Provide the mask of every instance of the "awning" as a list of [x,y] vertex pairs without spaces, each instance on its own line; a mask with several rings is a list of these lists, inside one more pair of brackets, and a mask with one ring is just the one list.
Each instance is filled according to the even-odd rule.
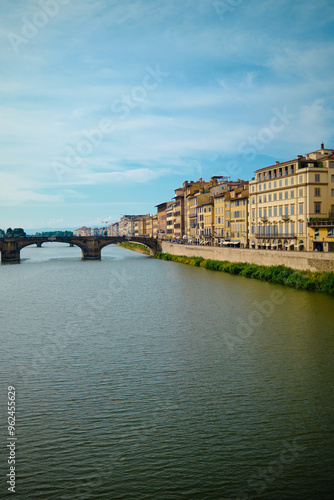
[[231,243],[232,242],[225,241],[224,240],[223,245],[227,245]]

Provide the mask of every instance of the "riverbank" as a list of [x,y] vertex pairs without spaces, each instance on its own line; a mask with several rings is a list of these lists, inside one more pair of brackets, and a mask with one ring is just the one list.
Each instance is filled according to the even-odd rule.
[[299,271],[283,265],[266,266],[241,262],[234,262],[205,259],[202,257],[179,255],[172,255],[168,253],[162,253],[158,252],[154,257],[159,259],[181,263],[204,268],[210,270],[219,271],[241,276],[284,285],[297,289],[322,292],[334,294],[334,272],[312,272],[307,270]]
[[127,242],[123,242],[118,244],[118,246],[120,246],[130,250],[145,254],[146,255],[150,255],[150,250],[146,247],[143,245],[137,243]]
[[271,266],[280,264],[293,269],[302,271],[307,270],[313,272],[334,272],[334,253],[295,251],[262,250],[218,247],[191,245],[184,245],[168,242],[162,242],[162,252],[174,255],[183,255],[191,257],[202,257],[207,260],[209,259],[223,261],[235,262]]

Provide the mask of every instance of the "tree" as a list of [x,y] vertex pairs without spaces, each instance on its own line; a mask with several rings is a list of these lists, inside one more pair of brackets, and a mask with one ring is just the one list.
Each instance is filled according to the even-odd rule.
[[11,229],[13,228],[8,228],[6,231],[6,237],[11,238],[21,237],[25,237],[26,235],[26,234],[22,228],[17,228]]
[[25,230],[24,232],[23,228],[15,228],[14,227],[13,232],[14,237],[25,237],[26,235]]

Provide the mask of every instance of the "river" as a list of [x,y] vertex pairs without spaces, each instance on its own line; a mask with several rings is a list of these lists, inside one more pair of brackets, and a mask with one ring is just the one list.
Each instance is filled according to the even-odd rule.
[[19,500],[65,499],[168,500],[246,500],[257,498],[276,500],[320,500],[334,498],[334,395],[333,391],[334,297],[300,291],[245,278],[155,259],[113,245],[102,250],[102,261],[81,261],[80,249],[57,243],[46,243],[42,248],[28,247],[21,251],[21,265],[1,265],[0,431],[2,444],[0,498],[11,498],[8,491],[10,444],[7,427],[7,386],[15,386],[15,492]]

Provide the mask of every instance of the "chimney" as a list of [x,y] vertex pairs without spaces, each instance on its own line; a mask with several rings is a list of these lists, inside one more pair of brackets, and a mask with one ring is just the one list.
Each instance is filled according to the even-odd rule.
[[321,143],[321,148],[323,151],[324,147],[324,143]]
[[276,161],[275,163],[276,165],[280,163],[280,161]]

